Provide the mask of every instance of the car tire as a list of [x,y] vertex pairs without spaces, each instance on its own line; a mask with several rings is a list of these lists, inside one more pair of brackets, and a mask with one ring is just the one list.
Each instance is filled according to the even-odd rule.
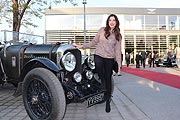
[[65,114],[66,108],[66,102],[63,88],[60,82],[56,76],[50,71],[44,68],[36,68],[28,72],[28,73],[25,77],[23,82],[22,91],[23,100],[25,108],[29,116],[32,120],[59,120],[63,119]]

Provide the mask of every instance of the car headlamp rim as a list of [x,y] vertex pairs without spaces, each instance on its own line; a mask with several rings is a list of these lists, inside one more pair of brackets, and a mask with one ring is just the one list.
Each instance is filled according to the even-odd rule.
[[92,68],[90,69],[95,69],[95,66],[94,57],[95,56],[91,55],[87,57],[87,63],[88,67]]
[[68,71],[70,72],[74,70],[76,66],[76,59],[74,55],[75,54],[70,53],[72,52],[68,52],[64,54],[61,59],[62,66]]
[[73,76],[74,80],[78,83],[80,83],[82,79],[82,75],[78,72],[76,72]]
[[86,73],[86,77],[89,81],[90,80],[92,79],[94,75],[92,71],[87,70]]

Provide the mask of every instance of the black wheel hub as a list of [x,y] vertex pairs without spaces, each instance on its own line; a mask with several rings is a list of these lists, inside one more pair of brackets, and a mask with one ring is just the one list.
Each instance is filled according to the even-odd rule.
[[30,109],[35,116],[39,119],[43,119],[49,117],[50,114],[52,110],[52,106],[51,99],[47,86],[41,81],[37,79],[35,79],[31,81],[27,89],[27,102]]

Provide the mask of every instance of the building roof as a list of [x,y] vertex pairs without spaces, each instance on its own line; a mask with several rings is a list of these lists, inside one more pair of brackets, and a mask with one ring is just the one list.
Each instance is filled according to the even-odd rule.
[[[112,13],[117,14],[134,15],[180,15],[180,8],[143,8],[121,7],[86,7],[85,10],[86,10],[86,14],[110,14]],[[84,14],[84,7],[62,7],[58,8],[55,8],[47,9],[45,14],[48,15],[78,15]]]

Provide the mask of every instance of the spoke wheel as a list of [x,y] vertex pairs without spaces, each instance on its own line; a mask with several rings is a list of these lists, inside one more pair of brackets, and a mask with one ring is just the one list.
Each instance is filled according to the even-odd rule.
[[50,113],[52,110],[51,98],[49,94],[48,89],[45,85],[45,84],[40,81],[35,79],[31,81],[27,90],[27,99],[28,105],[32,110],[34,115],[38,117],[39,118],[47,118],[50,114]]
[[26,75],[26,76],[23,82],[23,101],[27,112],[30,118],[34,120],[59,120],[63,119],[65,113],[66,107],[66,103],[65,98],[64,91],[60,82],[54,74],[50,71],[44,68],[36,68],[32,70]]

